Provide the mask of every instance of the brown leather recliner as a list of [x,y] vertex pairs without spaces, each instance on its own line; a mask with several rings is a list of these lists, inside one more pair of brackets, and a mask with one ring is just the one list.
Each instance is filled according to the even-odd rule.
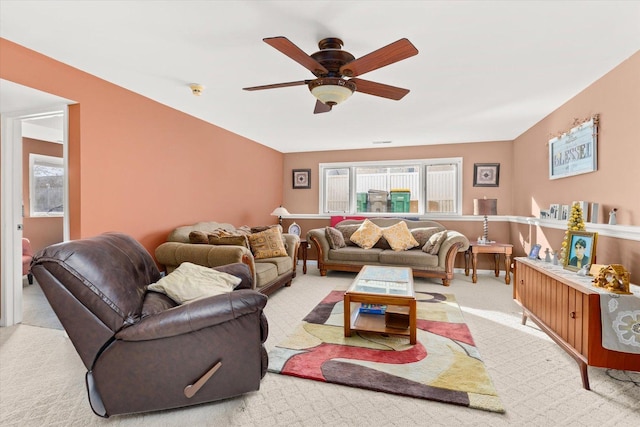
[[235,396],[258,389],[267,369],[268,359],[264,344],[269,331],[263,312],[268,297],[251,289],[253,278],[246,264],[233,264],[216,268],[242,278],[242,282],[231,293],[199,299],[180,306],[163,294],[146,290],[148,285],[159,280],[160,273],[149,253],[131,237],[118,233],[107,233],[96,237],[52,245],[35,254],[31,269],[87,369],[86,382],[90,404],[96,414],[105,417],[113,415],[181,407]]

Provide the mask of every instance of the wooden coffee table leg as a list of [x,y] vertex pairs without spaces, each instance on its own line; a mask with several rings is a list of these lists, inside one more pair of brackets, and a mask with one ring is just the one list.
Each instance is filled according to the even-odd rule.
[[417,340],[417,312],[416,299],[410,301],[409,307],[410,323],[409,328],[410,326],[410,344],[416,344]]
[[351,307],[351,300],[349,295],[345,293],[344,300],[344,333],[345,337],[350,337],[351,335],[351,315],[350,311]]

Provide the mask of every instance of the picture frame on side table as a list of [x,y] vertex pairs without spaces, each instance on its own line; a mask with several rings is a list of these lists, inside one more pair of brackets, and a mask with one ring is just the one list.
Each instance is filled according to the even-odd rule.
[[500,163],[474,163],[474,176],[473,187],[499,187],[499,181]]
[[597,240],[598,234],[594,232],[576,231],[568,231],[567,242],[568,246],[567,248],[568,256],[565,257],[564,262],[564,268],[571,271],[577,271],[586,265],[589,265],[595,263]]
[[311,169],[292,169],[292,183],[293,189],[311,189]]
[[541,244],[537,244],[532,247],[530,252],[528,256],[529,259],[533,259],[535,260],[539,259],[539,252],[541,248]]

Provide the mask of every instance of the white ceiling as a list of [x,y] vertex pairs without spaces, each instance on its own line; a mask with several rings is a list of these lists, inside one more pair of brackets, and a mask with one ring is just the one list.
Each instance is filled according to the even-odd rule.
[[[370,148],[374,141],[393,141],[392,146],[403,146],[513,139],[640,49],[640,1],[194,1],[0,1],[0,36],[196,117],[283,152]],[[249,92],[241,88],[314,78],[308,70],[263,42],[262,38],[283,35],[309,54],[318,50],[317,42],[324,37],[339,37],[357,58],[406,36],[420,51],[419,55],[366,74],[361,78],[412,90],[403,100],[395,101],[358,93],[329,113],[313,115],[315,100],[304,86]],[[195,82],[206,86],[202,97],[193,97],[188,85]]]

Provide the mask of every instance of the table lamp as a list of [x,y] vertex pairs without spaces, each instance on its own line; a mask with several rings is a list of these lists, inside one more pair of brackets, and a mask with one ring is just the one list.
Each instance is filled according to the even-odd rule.
[[282,225],[282,216],[286,215],[290,215],[290,214],[285,207],[279,206],[270,214],[273,216],[278,216],[278,221],[279,225]]
[[474,199],[474,215],[484,215],[483,230],[483,236],[484,242],[489,242],[488,235],[488,215],[497,215],[497,199],[487,199],[486,197],[483,199]]

